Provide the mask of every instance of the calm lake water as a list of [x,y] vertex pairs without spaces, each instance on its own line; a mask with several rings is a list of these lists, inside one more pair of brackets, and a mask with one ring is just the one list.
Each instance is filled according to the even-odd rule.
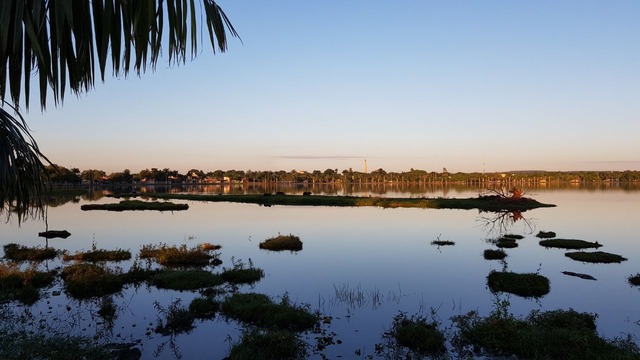
[[[265,271],[265,278],[253,286],[243,286],[239,291],[264,293],[277,299],[286,293],[294,302],[307,304],[333,319],[327,329],[342,343],[329,346],[324,352],[328,358],[354,358],[375,355],[374,347],[399,311],[430,317],[434,312],[444,328],[451,327],[450,317],[476,310],[487,316],[497,301],[509,300],[511,313],[526,315],[532,310],[571,309],[598,314],[598,332],[608,338],[629,334],[640,337],[640,289],[629,286],[626,278],[640,271],[640,191],[636,189],[568,189],[533,189],[528,196],[558,206],[523,212],[524,219],[506,223],[508,233],[525,235],[517,248],[507,250],[506,263],[484,260],[483,250],[494,247],[486,239],[498,237],[498,229],[487,225],[486,220],[494,215],[471,210],[402,209],[262,206],[247,204],[189,202],[190,210],[179,212],[124,212],[80,211],[81,204],[116,202],[110,198],[69,202],[48,209],[48,229],[65,229],[73,234],[68,239],[49,239],[49,246],[71,252],[91,250],[93,245],[101,249],[129,249],[135,256],[144,244],[186,245],[191,248],[205,241],[221,245],[221,267],[231,268],[233,261],[251,262]],[[46,290],[48,295],[31,307],[13,306],[15,314],[32,314],[35,319],[46,318],[50,326],[74,333],[128,342],[138,342],[144,358],[220,359],[227,355],[232,343],[238,340],[242,325],[219,316],[213,320],[197,321],[194,331],[170,337],[152,332],[161,313],[153,306],[156,301],[164,308],[179,298],[185,307],[198,293],[160,290],[153,287],[128,288],[113,298],[119,312],[112,328],[107,327],[96,314],[100,301],[75,301],[55,292],[63,289],[61,283]],[[486,277],[491,271],[505,268],[515,272],[536,272],[550,278],[551,292],[540,299],[526,299],[507,294],[493,295],[486,286]],[[535,236],[539,230],[556,232],[558,237],[596,241],[604,245],[600,250],[622,255],[629,260],[619,264],[590,264],[574,261],[564,256],[565,250],[542,248]],[[13,220],[0,225],[0,245],[15,243],[27,246],[45,245],[45,241],[36,235],[45,229],[45,222],[29,220],[18,226]],[[458,188],[415,191],[358,189],[349,193],[391,196],[469,197],[478,195],[477,189]],[[304,244],[303,251],[274,253],[258,249],[259,242],[279,234],[297,234]],[[592,281],[564,275],[563,271],[590,274],[598,280]],[[435,239],[455,241],[455,245],[438,247],[430,244]],[[59,259],[39,265],[51,269],[65,265]],[[129,261],[116,264],[127,271],[133,263]],[[343,190],[330,189],[325,192],[343,194]]]

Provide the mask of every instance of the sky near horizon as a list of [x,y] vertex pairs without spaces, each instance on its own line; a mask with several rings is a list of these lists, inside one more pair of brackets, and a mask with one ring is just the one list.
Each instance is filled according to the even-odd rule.
[[199,58],[180,66],[169,66],[166,48],[155,72],[97,82],[94,89],[78,98],[68,93],[62,106],[40,112],[37,98],[32,97],[32,109],[24,115],[41,150],[53,162],[69,168],[138,171],[146,168],[197,169],[287,170],[362,169],[365,158],[369,170],[405,171],[411,168],[456,172],[527,170],[640,170],[640,1],[545,0],[541,1],[382,1],[218,0],[243,40],[231,39],[228,52],[213,54],[207,42],[201,45]]

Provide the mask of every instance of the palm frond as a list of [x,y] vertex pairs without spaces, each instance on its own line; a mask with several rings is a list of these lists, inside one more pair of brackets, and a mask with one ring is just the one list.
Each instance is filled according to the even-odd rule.
[[[0,213],[6,212],[7,217],[16,212],[19,223],[25,216],[37,217],[43,215],[43,201],[50,188],[44,164],[41,159],[51,164],[47,158],[41,153],[34,139],[29,133],[24,119],[16,112],[18,118],[14,117],[2,107],[0,107]],[[4,104],[4,107],[13,108],[9,104]]]
[[168,46],[169,64],[181,64],[186,62],[187,57],[195,58],[198,53],[199,32],[197,26],[206,27],[213,52],[227,50],[228,45],[227,36],[240,37],[222,9],[214,0],[201,0],[201,7],[197,7],[195,0],[36,0],[1,0],[0,5],[0,100],[4,101],[8,92],[12,104],[17,108],[24,93],[27,110],[29,106],[31,72],[37,72],[41,107],[45,110],[49,90],[56,105],[63,101],[67,88],[76,95],[94,88],[96,67],[103,82],[109,65],[114,76],[127,76],[132,66],[138,75],[145,72],[148,66],[155,68],[163,46]]

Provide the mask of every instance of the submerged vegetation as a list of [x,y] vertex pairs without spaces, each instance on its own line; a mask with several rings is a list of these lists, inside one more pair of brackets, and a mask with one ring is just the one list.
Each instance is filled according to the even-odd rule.
[[542,207],[552,207],[556,205],[544,204],[532,199],[523,197],[518,199],[504,198],[497,196],[481,196],[474,198],[457,199],[453,198],[394,198],[372,197],[338,196],[308,196],[298,195],[276,196],[250,195],[216,195],[157,193],[150,196],[160,199],[173,199],[220,202],[252,203],[266,206],[279,205],[352,207],[369,206],[387,208],[423,208],[446,209],[476,209],[488,211],[513,210],[524,211]]
[[550,289],[550,284],[549,279],[541,275],[534,273],[524,273],[502,272],[492,271],[487,278],[488,286],[492,292],[505,292],[524,297],[541,297],[549,293]]
[[567,249],[577,249],[594,248],[598,248],[603,246],[597,242],[591,242],[583,240],[569,239],[549,239],[547,240],[542,240],[538,243],[542,246],[549,247]]
[[256,329],[254,328],[243,332],[239,342],[233,344],[228,359],[240,360],[261,359],[275,360],[282,359],[304,359],[307,355],[307,344],[297,336],[297,334],[290,331],[274,329]]
[[303,247],[303,244],[298,236],[290,234],[288,235],[279,235],[275,237],[269,238],[259,244],[259,248],[268,250],[277,251],[282,251],[286,250],[293,251],[301,251]]
[[[384,333],[383,338],[389,340],[393,339],[398,345],[387,342],[387,346],[399,350],[397,345],[408,348],[411,351],[419,356],[436,356],[443,355],[447,350],[445,343],[446,339],[444,333],[438,329],[438,322],[429,322],[426,318],[419,316],[408,317],[406,313],[400,313],[394,317],[392,324],[391,329]],[[405,358],[412,358],[408,354]]]
[[574,260],[579,261],[591,263],[620,263],[627,260],[627,259],[619,255],[600,251],[595,252],[569,252],[564,255]]
[[86,204],[81,206],[81,209],[85,211],[92,210],[98,210],[115,211],[119,212],[124,211],[153,210],[162,211],[175,211],[186,210],[190,207],[186,204],[177,204],[169,202],[165,202],[132,200],[123,200],[118,203],[106,204]]

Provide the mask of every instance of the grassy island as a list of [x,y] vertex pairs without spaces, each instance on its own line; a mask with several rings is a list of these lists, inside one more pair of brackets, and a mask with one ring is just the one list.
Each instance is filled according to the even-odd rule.
[[482,196],[470,198],[395,198],[316,195],[311,196],[295,195],[272,195],[268,196],[252,194],[244,195],[215,195],[158,193],[149,196],[158,199],[172,199],[202,201],[219,202],[251,203],[265,206],[282,205],[305,206],[325,206],[350,207],[369,206],[387,208],[422,208],[445,209],[478,209],[484,211],[524,211],[544,207],[554,207],[555,205],[541,203],[533,199],[527,198],[512,199],[495,196]]
[[95,210],[118,211],[118,212],[125,211],[147,210],[168,211],[172,211],[187,210],[189,206],[186,204],[176,204],[169,202],[151,202],[135,200],[125,200],[118,203],[106,204],[90,204],[82,205],[81,209],[85,211],[90,210]]

